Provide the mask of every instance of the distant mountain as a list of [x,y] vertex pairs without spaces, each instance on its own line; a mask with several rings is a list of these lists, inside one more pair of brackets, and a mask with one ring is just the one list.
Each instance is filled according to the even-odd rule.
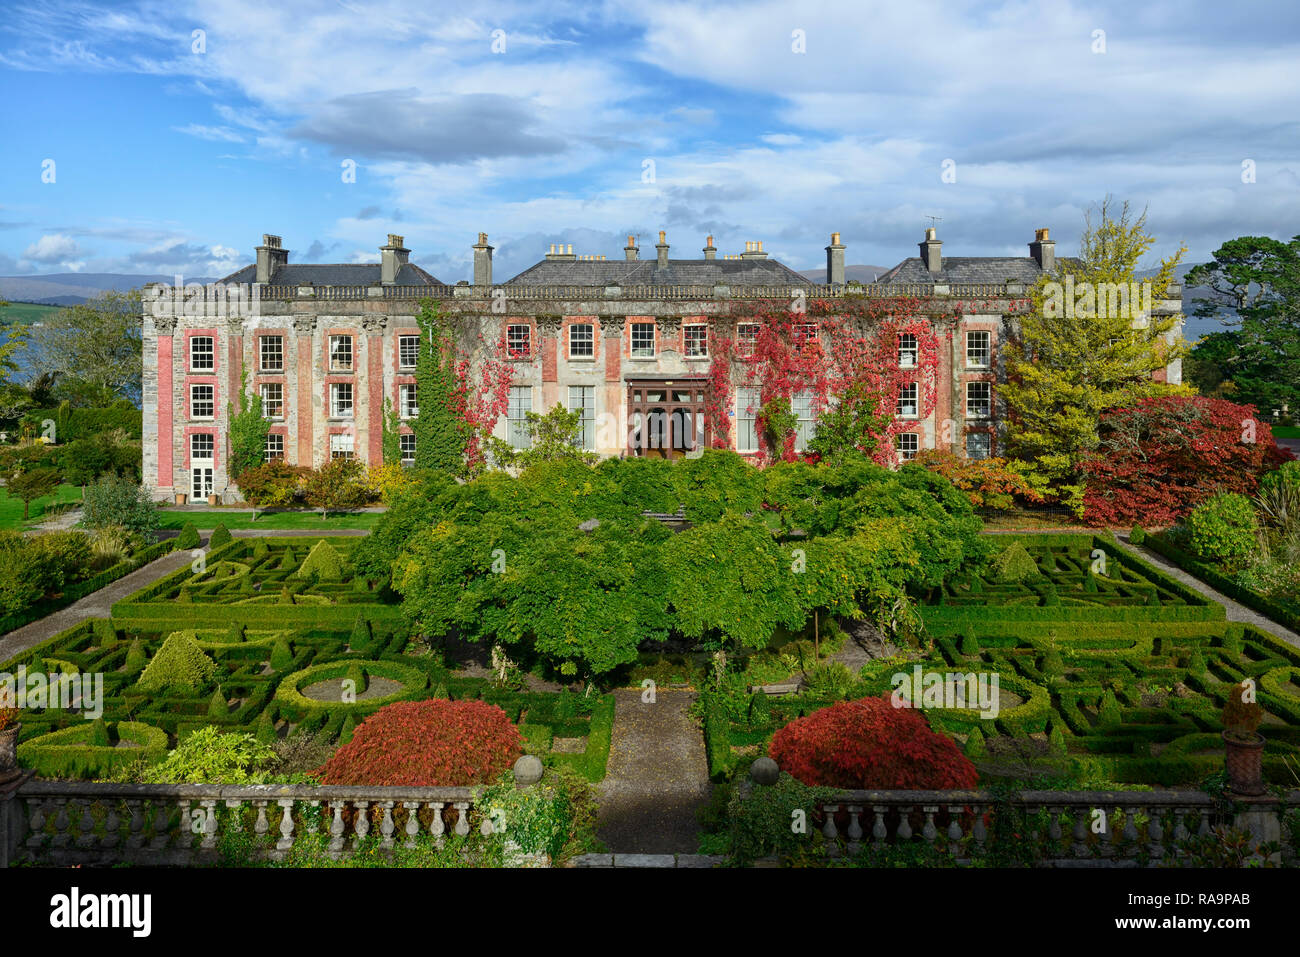
[[[79,304],[109,291],[124,292],[151,282],[171,283],[175,280],[174,276],[155,274],[146,275],[103,273],[62,273],[43,275],[0,277],[0,299],[62,306]],[[187,282],[208,283],[216,279],[185,277]]]
[[[875,282],[878,276],[882,275],[892,267],[883,267],[871,265],[845,265],[845,280],[866,283]],[[800,275],[815,283],[821,284],[826,282],[826,269],[820,269],[800,271]]]

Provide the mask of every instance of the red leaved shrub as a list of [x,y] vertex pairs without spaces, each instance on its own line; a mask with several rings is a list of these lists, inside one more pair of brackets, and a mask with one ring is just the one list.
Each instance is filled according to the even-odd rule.
[[521,753],[521,738],[518,730],[499,707],[476,700],[456,701],[434,699],[417,702],[399,702],[383,707],[356,727],[351,742],[339,748],[321,770],[321,781],[328,785],[464,786],[490,782],[511,766]]
[[920,709],[895,708],[888,695],[839,703],[792,722],[775,733],[769,752],[780,768],[806,784],[855,789],[963,789],[975,787],[978,775],[973,763],[962,754],[953,740],[932,730]]
[[1218,492],[1255,493],[1261,473],[1272,470],[1290,457],[1289,451],[1278,448],[1268,422],[1258,417],[1255,407],[1202,396],[1164,396],[1140,400],[1133,407],[1110,410],[1101,416],[1099,449],[1082,461],[1086,487],[1084,499],[1086,521],[1098,525],[1129,525],[1138,521],[1148,527],[1170,525]]

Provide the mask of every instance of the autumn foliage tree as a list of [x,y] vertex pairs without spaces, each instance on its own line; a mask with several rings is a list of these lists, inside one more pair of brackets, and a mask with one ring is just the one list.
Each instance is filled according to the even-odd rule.
[[[1143,397],[1191,390],[1157,381],[1157,374],[1184,351],[1181,340],[1169,342],[1181,316],[1140,316],[1130,300],[1125,309],[1109,309],[1109,299],[1097,290],[1136,283],[1140,262],[1156,241],[1147,231],[1145,213],[1134,217],[1126,203],[1117,211],[1108,199],[1101,204],[1095,220],[1090,212],[1076,259],[1062,260],[1055,274],[1044,274],[1031,291],[1032,304],[1002,348],[1008,380],[1000,388],[1010,416],[1009,447],[1013,465],[1035,485],[1077,510],[1082,504],[1081,458],[1098,446],[1101,414],[1108,409],[1128,405]],[[1185,249],[1159,262],[1155,275],[1148,277],[1152,303],[1164,299]]]
[[381,708],[357,727],[350,742],[340,747],[320,771],[321,781],[328,785],[414,786],[466,786],[490,783],[511,767],[521,752],[521,735],[500,707],[476,700],[431,699],[417,702],[398,702]]
[[1084,502],[1086,520],[1097,525],[1128,525],[1138,521],[1147,526],[1171,524],[1219,491],[1252,495],[1257,489],[1260,476],[1288,459],[1291,453],[1278,448],[1267,422],[1258,417],[1255,407],[1201,396],[1166,396],[1143,399],[1131,406],[1110,411],[1101,417],[1099,448],[1081,460],[1086,483]]
[[894,707],[888,695],[845,702],[817,711],[782,727],[773,738],[769,752],[781,769],[806,784],[849,789],[881,789],[938,790],[974,788],[979,774],[952,739],[933,731],[920,709]]

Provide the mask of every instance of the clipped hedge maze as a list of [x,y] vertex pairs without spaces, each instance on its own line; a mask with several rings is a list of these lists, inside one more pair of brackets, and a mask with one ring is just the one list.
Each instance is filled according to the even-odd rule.
[[368,619],[397,625],[401,620],[399,600],[385,585],[354,576],[351,560],[358,538],[287,539],[237,539],[207,551],[196,563],[168,575],[117,603],[113,608],[113,619],[125,622],[165,620],[180,628],[189,625],[226,625],[233,621],[257,626],[324,627],[339,629],[349,627],[360,612]]
[[[118,604],[114,619],[85,621],[0,666],[12,675],[25,666],[30,684],[33,675],[103,674],[103,719],[91,722],[75,709],[24,709],[19,742],[21,763],[48,777],[106,777],[138,757],[158,758],[189,732],[208,725],[252,734],[264,741],[317,732],[337,742],[370,713],[391,702],[439,697],[480,699],[500,706],[521,729],[527,748],[549,764],[569,766],[597,782],[604,777],[613,719],[613,696],[507,691],[447,669],[436,656],[408,654],[409,636],[396,607],[368,585],[347,580],[347,547],[338,548],[342,578],[335,580],[293,574],[308,557],[300,539],[293,541],[291,560],[285,561],[286,541],[273,542],[254,555],[254,543],[240,539],[212,551],[201,574],[186,568]],[[246,602],[249,584],[320,600],[286,605]],[[353,679],[356,701],[341,701],[342,680]],[[148,669],[154,687],[142,688],[138,682]],[[177,598],[187,588],[188,601]]]
[[[1043,621],[1198,621],[1223,620],[1224,609],[1106,538],[1088,535],[1044,535],[1036,536],[995,536],[998,553],[984,571],[956,577],[923,596],[921,611],[928,624],[963,621],[998,620]],[[1014,560],[1002,561],[1014,549],[1023,549],[1028,567]]]

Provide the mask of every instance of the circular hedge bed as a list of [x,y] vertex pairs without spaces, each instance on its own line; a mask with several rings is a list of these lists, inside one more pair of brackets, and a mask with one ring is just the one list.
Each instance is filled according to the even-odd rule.
[[488,783],[498,778],[521,754],[521,735],[501,708],[476,700],[452,701],[443,698],[414,702],[400,702],[384,707],[363,721],[355,730],[351,741],[340,748],[319,772],[324,785],[463,786]]
[[[322,710],[340,710],[352,713],[367,713],[377,708],[423,692],[428,686],[428,675],[416,668],[391,661],[342,659],[330,663],[312,666],[293,673],[282,681],[274,696],[281,705],[292,713],[304,715]],[[310,697],[303,691],[314,685],[351,677],[358,668],[370,677],[386,679],[402,686],[391,693],[376,697],[361,698],[364,688],[359,681],[357,688],[358,696],[355,704]]]

